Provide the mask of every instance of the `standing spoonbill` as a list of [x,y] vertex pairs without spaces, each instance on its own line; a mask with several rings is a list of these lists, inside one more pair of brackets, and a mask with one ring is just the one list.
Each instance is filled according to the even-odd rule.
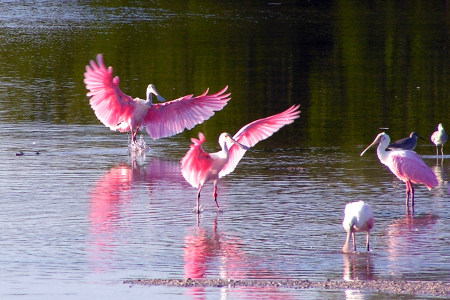
[[385,151],[390,142],[390,137],[385,133],[383,132],[378,134],[374,141],[359,155],[362,156],[369,148],[378,143],[377,155],[381,163],[387,166],[393,174],[406,183],[406,204],[407,212],[409,212],[409,199],[411,196],[411,204],[412,212],[414,212],[414,190],[413,183],[426,185],[429,190],[434,187],[438,187],[439,183],[435,174],[424,162],[416,152],[408,150],[403,150]]
[[439,123],[437,128],[438,130],[434,132],[431,136],[431,140],[436,146],[436,154],[438,157],[438,146],[441,146],[441,154],[443,157],[443,147],[446,142],[448,138],[448,136],[444,130],[443,124],[441,123]]
[[342,248],[342,252],[347,253],[351,253],[350,241],[351,237],[353,241],[353,251],[356,252],[355,232],[366,232],[366,248],[369,252],[369,239],[370,231],[374,225],[374,220],[373,213],[369,205],[361,201],[357,202],[348,203],[345,208],[344,215],[344,219],[342,224],[347,233],[346,241]]
[[[227,86],[217,93],[208,95],[208,88],[203,95],[195,97],[189,95],[167,102],[156,90],[155,85],[149,84],[146,93],[146,99],[134,98],[123,93],[119,87],[119,76],[113,77],[113,67],[106,68],[102,54],[97,54],[97,62],[92,60],[86,67],[84,82],[89,91],[86,96],[90,97],[90,104],[98,119],[106,126],[115,131],[126,132],[131,132],[131,144],[136,146],[136,136],[140,128],[144,126],[152,139],[156,139],[171,136],[182,132],[185,128],[190,129],[208,119],[225,106],[230,99],[229,93],[225,93]],[[157,100],[166,103],[152,103],[152,94],[156,96]]]
[[191,138],[193,143],[185,156],[181,159],[181,167],[183,176],[193,187],[198,188],[196,213],[200,213],[200,193],[205,183],[212,180],[214,184],[213,197],[215,201],[217,208],[220,209],[217,200],[217,185],[218,179],[232,172],[235,168],[247,150],[257,144],[258,142],[267,138],[284,126],[290,124],[299,117],[300,112],[299,105],[294,105],[284,112],[254,121],[241,128],[233,137],[228,133],[222,133],[219,137],[219,143],[221,150],[217,152],[209,154],[203,150],[202,145],[205,141],[205,136],[199,132],[199,139]]
[[391,150],[414,150],[417,144],[417,138],[424,140],[423,138],[419,136],[416,132],[411,132],[410,136],[406,138],[403,138],[398,140],[393,143],[389,144],[388,149]]

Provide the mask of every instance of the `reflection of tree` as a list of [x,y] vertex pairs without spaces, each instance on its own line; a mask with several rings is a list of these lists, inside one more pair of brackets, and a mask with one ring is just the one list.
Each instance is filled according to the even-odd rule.
[[149,195],[155,189],[161,186],[164,187],[164,181],[175,181],[181,184],[185,183],[184,179],[181,174],[179,162],[152,159],[147,165],[139,166],[134,159],[131,166],[123,163],[113,167],[98,180],[92,190],[89,216],[90,226],[90,230],[93,240],[90,246],[90,254],[97,270],[102,270],[108,267],[112,259],[116,243],[115,239],[121,230],[125,227],[124,220],[129,212],[128,207],[132,199],[132,190],[133,185],[143,184],[147,187]]
[[[215,278],[228,279],[260,279],[277,278],[278,276],[271,271],[259,266],[260,261],[247,255],[244,250],[244,246],[239,239],[218,230],[218,221],[216,217],[211,231],[201,226],[197,226],[191,229],[189,233],[185,238],[185,245],[184,254],[185,264],[184,269],[186,278],[199,279]],[[240,287],[225,291],[238,293],[240,298],[244,298],[253,299],[256,294],[258,299],[289,299],[292,297],[287,293],[273,287]],[[199,299],[205,297],[204,287],[195,287],[190,289],[190,294],[199,296]],[[215,270],[219,274],[214,274]]]
[[[406,5],[397,1],[369,2],[338,0],[335,7],[333,26],[333,39],[330,54],[312,62],[312,67],[309,76],[311,100],[309,112],[308,127],[314,144],[321,143],[329,145],[328,137],[333,136],[334,143],[351,147],[371,136],[378,127],[389,127],[395,124],[391,135],[399,137],[414,130],[425,136],[434,130],[434,123],[430,124],[430,120],[447,119],[445,112],[450,111],[450,101],[443,101],[450,97],[448,89],[450,78],[448,70],[449,55],[447,50],[449,42],[448,27],[448,18],[449,6],[444,2],[435,2],[429,6],[427,1],[417,1]],[[422,148],[432,154],[434,148]],[[335,135],[344,129],[347,134]]]

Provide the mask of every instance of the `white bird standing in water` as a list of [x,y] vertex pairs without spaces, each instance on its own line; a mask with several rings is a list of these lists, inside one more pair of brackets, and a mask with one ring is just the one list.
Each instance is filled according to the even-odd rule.
[[438,157],[438,146],[441,146],[441,154],[443,157],[443,147],[446,142],[448,138],[448,136],[444,130],[443,124],[439,122],[438,126],[438,130],[433,133],[431,137],[431,141],[436,145],[436,154]]
[[351,237],[353,241],[353,251],[356,252],[355,232],[367,232],[366,241],[366,247],[369,252],[369,239],[370,231],[374,225],[374,220],[373,213],[369,205],[361,201],[353,202],[346,205],[344,214],[344,219],[342,224],[347,233],[347,237],[345,242],[342,248],[342,252],[347,253],[351,253],[350,241]]

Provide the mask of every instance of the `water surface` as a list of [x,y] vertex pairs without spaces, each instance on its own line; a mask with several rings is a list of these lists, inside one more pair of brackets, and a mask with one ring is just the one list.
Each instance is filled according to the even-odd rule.
[[[294,291],[283,289],[184,289],[160,287],[130,287],[120,282],[126,279],[149,278],[296,278],[314,280],[450,280],[448,175],[450,156],[438,160],[428,139],[439,121],[448,124],[448,15],[445,7],[421,1],[408,5],[390,1],[370,5],[341,0],[328,4],[284,3],[278,5],[256,2],[240,4],[224,2],[214,4],[181,2],[173,5],[158,2],[136,1],[113,3],[106,1],[35,1],[32,5],[18,0],[0,3],[0,137],[0,227],[1,297],[19,296],[32,299],[139,297],[155,295],[161,298],[284,298],[369,298],[383,294],[357,291]],[[84,67],[98,53],[103,53],[106,61],[120,77],[122,91],[142,98],[148,82],[154,83],[163,96],[170,100],[190,93],[199,94],[209,87],[213,93],[228,84],[233,100],[207,122],[174,137],[153,141],[143,134],[151,149],[144,155],[129,154],[126,134],[114,133],[99,123],[89,106],[83,81]],[[195,204],[196,190],[181,177],[179,162],[200,130],[207,136],[206,150],[217,151],[217,137],[224,130],[234,133],[246,123],[281,111],[294,104],[301,104],[301,118],[248,152],[235,171],[219,182],[219,202],[225,213],[217,214],[210,184],[204,188],[201,201],[205,208],[199,219],[191,211]],[[360,157],[361,150],[372,141],[383,126],[395,140],[414,130],[428,140],[420,142],[416,150],[439,177],[440,186],[431,191],[420,185],[416,189],[416,211],[414,217],[406,217],[403,185],[377,159],[374,150]],[[359,253],[346,255],[339,252],[346,236],[341,224],[345,203],[362,199],[372,205],[376,221],[371,238],[372,252],[363,252],[364,235],[357,235]]]

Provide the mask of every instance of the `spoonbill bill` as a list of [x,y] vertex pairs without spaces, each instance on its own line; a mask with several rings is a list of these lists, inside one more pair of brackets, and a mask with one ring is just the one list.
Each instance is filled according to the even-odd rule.
[[441,154],[443,157],[443,147],[446,142],[448,138],[448,136],[444,130],[443,124],[441,123],[439,123],[437,128],[438,130],[434,132],[431,136],[431,140],[436,146],[436,154],[438,157],[438,146],[441,146]]
[[414,150],[417,145],[417,139],[419,138],[423,140],[425,140],[423,138],[419,136],[416,132],[411,132],[410,136],[409,137],[400,139],[390,144],[389,143],[388,149],[391,150]]
[[390,142],[390,138],[386,133],[382,132],[375,139],[360,155],[361,156],[371,147],[376,144],[378,144],[377,155],[381,163],[387,166],[393,174],[406,183],[406,208],[409,213],[409,200],[411,197],[411,204],[412,212],[414,212],[414,190],[413,183],[426,185],[429,190],[434,187],[438,187],[439,183],[435,174],[424,162],[416,152],[408,150],[403,150],[385,151]]
[[205,183],[212,180],[214,184],[213,195],[217,208],[220,209],[217,199],[217,185],[218,179],[232,172],[235,168],[247,150],[257,144],[258,142],[267,138],[284,126],[290,124],[299,117],[300,112],[299,105],[294,105],[284,112],[254,121],[241,128],[233,137],[228,133],[225,132],[220,135],[218,140],[221,150],[210,154],[204,151],[202,145],[205,141],[205,136],[199,132],[199,139],[191,138],[193,143],[185,156],[181,159],[181,167],[183,176],[193,187],[198,188],[196,213],[200,213],[200,193]]
[[370,231],[374,225],[374,218],[373,213],[370,206],[363,201],[358,201],[356,202],[352,202],[347,204],[345,208],[344,215],[344,219],[342,224],[347,233],[346,240],[342,248],[342,252],[347,253],[351,253],[350,241],[351,237],[353,241],[353,251],[356,252],[355,232],[366,232],[366,248],[369,252],[369,239]]
[[[89,91],[86,96],[90,97],[90,104],[98,119],[106,126],[115,131],[126,132],[131,132],[131,144],[136,145],[136,136],[140,128],[145,126],[148,133],[152,139],[156,139],[171,136],[182,132],[185,128],[190,129],[213,116],[215,111],[219,111],[228,103],[230,93],[225,93],[228,86],[214,94],[208,94],[208,89],[200,96],[189,95],[167,102],[157,91],[153,84],[148,85],[146,93],[146,99],[134,98],[123,93],[119,87],[119,76],[113,77],[113,67],[106,68],[102,54],[97,54],[97,62],[92,60],[86,67],[84,82]],[[157,100],[165,103],[152,103],[152,95],[155,95]]]

